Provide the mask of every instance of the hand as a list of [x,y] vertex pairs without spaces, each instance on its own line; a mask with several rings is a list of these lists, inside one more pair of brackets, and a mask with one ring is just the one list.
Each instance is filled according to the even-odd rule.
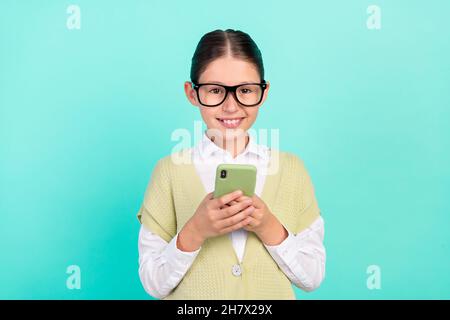
[[[242,191],[238,190],[218,198],[213,198],[213,192],[207,194],[198,207],[196,211],[189,221],[185,225],[178,235],[177,247],[181,250],[188,251],[196,251],[203,243],[208,238],[228,233],[246,226],[250,221],[249,215],[256,209],[251,205],[252,201],[251,198],[242,195]],[[229,203],[234,200],[239,200],[232,204]]]
[[265,229],[269,228],[271,223],[275,217],[273,215],[263,200],[255,194],[252,197],[253,205],[255,208],[254,212],[250,215],[250,223],[244,227],[245,230],[254,232],[257,234],[262,233]]
[[[243,227],[245,230],[254,232],[266,245],[275,245],[280,244],[283,240],[287,238],[288,234],[287,230],[283,226],[276,217],[269,209],[263,200],[255,194],[251,197],[253,206],[255,209],[250,216],[250,221],[247,225]],[[238,199],[230,203],[232,204],[236,203]]]

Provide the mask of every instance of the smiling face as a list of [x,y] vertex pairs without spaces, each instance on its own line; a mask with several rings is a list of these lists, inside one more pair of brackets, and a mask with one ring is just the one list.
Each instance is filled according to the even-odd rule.
[[[269,85],[268,83],[262,99],[259,105],[251,107],[246,107],[237,102],[233,94],[229,93],[225,101],[221,104],[215,107],[208,107],[204,106],[199,103],[196,91],[192,87],[192,83],[187,81],[184,86],[186,95],[191,103],[195,106],[199,107],[202,117],[208,128],[220,131],[221,136],[224,139],[223,144],[231,140],[245,136],[247,131],[254,123],[258,114],[259,108],[264,102],[267,96]],[[261,83],[260,76],[255,66],[250,62],[229,56],[225,56],[217,59],[208,64],[205,70],[199,77],[199,83],[213,83],[231,86],[247,83]]]

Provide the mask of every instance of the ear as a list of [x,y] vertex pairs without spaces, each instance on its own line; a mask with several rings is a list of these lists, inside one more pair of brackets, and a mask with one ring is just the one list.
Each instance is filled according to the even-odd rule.
[[266,81],[266,89],[264,91],[263,98],[259,106],[263,106],[262,105],[265,101],[268,95],[269,90],[270,86],[270,82],[268,81]]
[[190,81],[186,81],[184,84],[184,90],[187,98],[192,105],[197,106],[199,105],[197,101],[197,96],[195,91],[192,87],[192,83]]

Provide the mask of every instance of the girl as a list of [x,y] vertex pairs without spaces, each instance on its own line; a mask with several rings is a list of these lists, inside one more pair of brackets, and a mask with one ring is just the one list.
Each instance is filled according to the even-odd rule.
[[[175,163],[170,155],[158,161],[147,188],[138,216],[141,226],[139,237],[139,275],[144,288],[153,297],[163,299],[296,299],[292,284],[306,291],[315,290],[323,280],[325,271],[325,250],[323,244],[324,227],[311,179],[301,159],[293,154],[276,150],[256,143],[248,132],[257,117],[259,109],[266,99],[270,84],[264,80],[264,69],[260,50],[247,33],[228,29],[224,31],[218,30],[205,34],[201,39],[192,58],[191,82],[185,82],[184,89],[189,102],[198,108],[207,128],[200,143],[187,150],[190,161],[186,163]],[[215,171],[219,163],[235,163],[252,164],[257,167],[257,182],[254,196],[247,197],[239,190],[218,198],[213,198]],[[268,174],[268,168],[274,163],[279,163],[275,174]]]

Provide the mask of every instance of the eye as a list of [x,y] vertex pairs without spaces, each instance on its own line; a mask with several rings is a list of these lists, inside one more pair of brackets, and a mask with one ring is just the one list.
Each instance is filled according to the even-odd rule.
[[221,93],[221,89],[219,88],[213,88],[209,90],[209,93],[215,94],[219,94]]
[[252,93],[252,90],[248,88],[243,88],[239,91],[241,91],[241,93],[246,94]]

